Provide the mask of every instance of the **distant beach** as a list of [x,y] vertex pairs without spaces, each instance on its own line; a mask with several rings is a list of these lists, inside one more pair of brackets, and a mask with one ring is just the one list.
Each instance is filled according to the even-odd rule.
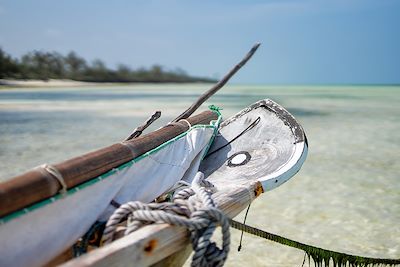
[[26,88],[35,87],[35,88],[40,87],[71,87],[94,86],[109,85],[113,83],[104,83],[86,82],[78,81],[67,79],[60,79],[38,80],[30,80],[32,79],[26,80],[1,79],[0,80],[0,88],[5,87],[22,87]]
[[4,79],[0,79],[0,89],[21,88],[27,89],[32,88],[32,89],[41,88],[52,88],[91,87],[97,87],[95,88],[104,87],[128,87],[146,85],[154,85],[167,86],[176,84],[177,85],[182,85],[187,84],[191,86],[200,85],[205,85],[210,84],[205,82],[167,82],[163,83],[147,82],[91,82],[79,81],[68,79],[52,79],[44,80],[30,79],[24,80]]

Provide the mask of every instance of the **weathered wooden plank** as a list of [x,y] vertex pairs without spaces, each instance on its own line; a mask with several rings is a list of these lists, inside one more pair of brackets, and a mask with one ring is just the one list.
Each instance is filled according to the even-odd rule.
[[[187,230],[182,227],[171,226],[166,224],[154,224],[143,228],[108,245],[93,251],[90,253],[62,265],[63,267],[82,266],[102,266],[107,267],[128,266],[132,265],[137,266],[150,266],[179,251],[186,249],[190,242]],[[252,182],[245,186],[227,188],[214,194],[216,205],[231,218],[235,216],[243,210],[260,192],[261,184]]]
[[150,266],[153,267],[170,267],[183,266],[184,264],[190,256],[193,250],[191,244],[187,244],[186,247],[176,252],[164,259]]
[[[98,176],[135,158],[188,130],[188,123],[183,121],[175,124],[169,125],[143,136],[124,142],[115,144],[53,165],[62,176],[68,188],[71,188]],[[61,188],[61,184],[49,173],[42,168],[35,168],[23,174],[8,180],[0,184],[0,217],[44,199],[51,197],[58,193]],[[213,120],[217,119],[217,115],[211,111],[206,111],[187,119],[191,125],[202,124],[208,124]]]
[[45,265],[42,267],[54,267],[59,265],[73,258],[74,258],[73,248],[71,247],[56,257]]

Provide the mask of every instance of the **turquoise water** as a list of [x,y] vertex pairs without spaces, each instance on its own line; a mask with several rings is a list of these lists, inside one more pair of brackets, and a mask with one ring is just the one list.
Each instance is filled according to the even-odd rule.
[[[259,99],[270,98],[287,108],[301,123],[307,134],[310,147],[308,159],[299,174],[281,187],[260,197],[253,203],[248,216],[248,224],[307,243],[329,249],[368,256],[400,258],[400,138],[400,87],[389,86],[244,86],[235,85],[226,87],[208,103],[224,107],[223,114],[226,118]],[[43,163],[54,163],[124,139],[131,131],[157,109],[162,111],[162,119],[154,125],[154,129],[166,123],[190,105],[199,94],[210,87],[200,84],[196,85],[138,85],[132,86],[80,88],[45,88],[0,90],[0,179],[4,180]],[[301,266],[304,254],[296,250],[245,235],[241,253],[236,251],[239,233],[233,229],[233,243],[227,266]]]

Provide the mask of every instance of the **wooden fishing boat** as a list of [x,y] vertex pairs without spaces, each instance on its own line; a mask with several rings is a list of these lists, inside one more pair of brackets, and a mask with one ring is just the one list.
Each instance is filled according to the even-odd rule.
[[[307,147],[304,133],[301,127],[289,113],[271,100],[263,100],[254,104],[222,123],[219,128],[221,117],[218,111],[208,111],[175,125],[170,125],[148,135],[117,145],[138,147],[146,140],[160,139],[160,145],[146,146],[154,148],[118,166],[107,167],[109,171],[92,179],[30,205],[19,208],[20,202],[11,203],[9,196],[17,194],[15,198],[27,196],[36,189],[34,185],[39,181],[55,183],[60,187],[64,183],[71,184],[68,171],[71,165],[82,173],[87,173],[87,162],[103,151],[109,151],[110,147],[55,165],[51,169],[38,168],[0,185],[1,212],[13,211],[0,219],[0,238],[9,242],[3,243],[0,253],[0,266],[40,266],[50,261],[56,256],[73,245],[91,226],[96,221],[105,221],[115,209],[111,202],[124,203],[131,200],[139,200],[147,203],[171,189],[173,185],[182,180],[190,183],[198,169],[219,189],[216,194],[217,202],[230,217],[236,216],[258,193],[271,190],[285,182],[299,170],[306,157]],[[93,264],[92,259],[100,255],[101,261],[110,261],[110,255],[100,248],[70,264],[87,265],[81,262],[89,261],[89,265]],[[167,237],[156,226],[157,230],[145,230],[150,236],[146,239]],[[157,257],[150,257],[152,261],[144,260],[145,264],[156,263],[164,253],[160,253],[157,248]],[[137,243],[146,246],[143,242],[143,238],[135,239],[135,234],[128,239],[135,240],[130,246],[137,247]],[[180,250],[181,246],[172,243],[166,254]],[[186,232],[181,229],[173,229],[175,237],[184,237]],[[103,248],[108,251],[121,242],[125,242],[123,238]],[[53,170],[64,178],[61,184]],[[89,164],[94,171],[98,167]],[[170,242],[159,240],[161,244]],[[169,137],[160,138],[161,134]],[[164,231],[171,231],[167,226]],[[105,164],[99,164],[103,169]]]
[[[210,148],[198,168],[205,176],[208,181],[215,185],[216,191],[213,195],[217,206],[232,218],[244,209],[254,199],[263,192],[271,190],[281,185],[298,172],[306,158],[308,148],[306,138],[303,130],[299,123],[281,106],[270,100],[262,100],[245,109],[222,123]],[[189,236],[186,228],[161,224],[156,224],[144,227],[137,231],[65,264],[64,266],[127,266],[133,262],[138,266],[148,266],[158,263],[162,266],[178,266],[183,264],[191,251],[189,244]],[[197,168],[193,168],[184,178],[187,182],[191,182]]]
[[[195,103],[168,125],[144,136],[140,135],[152,118],[125,141],[54,165],[44,165],[0,184],[0,237],[3,241],[0,253],[0,266],[35,266],[60,264],[69,257],[71,246],[98,222],[107,221],[119,205],[132,200],[147,203],[168,192],[176,191],[176,183],[190,183],[200,173],[215,186],[216,192],[212,195],[217,206],[230,217],[234,217],[257,196],[284,183],[299,170],[307,155],[307,142],[302,128],[286,110],[271,100],[264,100],[257,102],[221,124],[222,117],[218,109],[214,108],[193,117],[189,117],[201,104],[224,85],[250,58],[258,47],[258,43],[222,80],[198,99]],[[130,264],[133,260],[139,265],[150,265],[163,260],[163,265],[169,262],[174,264],[186,258],[190,249],[180,250],[187,246],[187,231],[182,228],[159,224],[145,227],[129,235],[67,263],[70,266],[97,265],[106,266],[110,263],[120,266]]]
[[[180,266],[185,262],[193,248],[192,266],[222,266],[229,251],[229,224],[233,227],[279,243],[303,250],[313,259],[316,265],[355,266],[395,265],[400,264],[400,260],[362,257],[315,247],[276,235],[242,224],[231,219],[248,206],[256,197],[285,183],[299,171],[307,156],[308,146],[305,134],[300,124],[280,105],[268,99],[258,101],[224,122],[218,108],[211,106],[209,111],[190,117],[199,106],[222,87],[251,57],[260,45],[256,44],[242,60],[225,76],[185,111],[170,123],[156,131],[140,136],[145,128],[161,115],[157,111],[144,125],[139,127],[123,142],[53,165],[43,165],[0,184],[0,266],[105,266]],[[209,239],[217,226],[222,226],[222,250]]]

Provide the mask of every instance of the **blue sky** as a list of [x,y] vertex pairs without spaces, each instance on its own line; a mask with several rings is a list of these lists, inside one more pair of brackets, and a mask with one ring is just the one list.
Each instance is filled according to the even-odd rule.
[[343,0],[331,1],[299,0],[249,1],[166,1],[124,1],[76,0],[60,1],[48,0],[0,1],[0,46],[15,57],[32,50],[58,51],[64,53],[73,50],[90,61],[99,58],[104,60],[110,67],[122,62],[135,68],[142,66],[148,67],[157,63],[171,69],[179,67],[193,75],[220,77],[240,59],[255,42],[261,42],[262,46],[248,65],[236,75],[232,82],[238,83],[307,84],[400,83],[400,0]]

